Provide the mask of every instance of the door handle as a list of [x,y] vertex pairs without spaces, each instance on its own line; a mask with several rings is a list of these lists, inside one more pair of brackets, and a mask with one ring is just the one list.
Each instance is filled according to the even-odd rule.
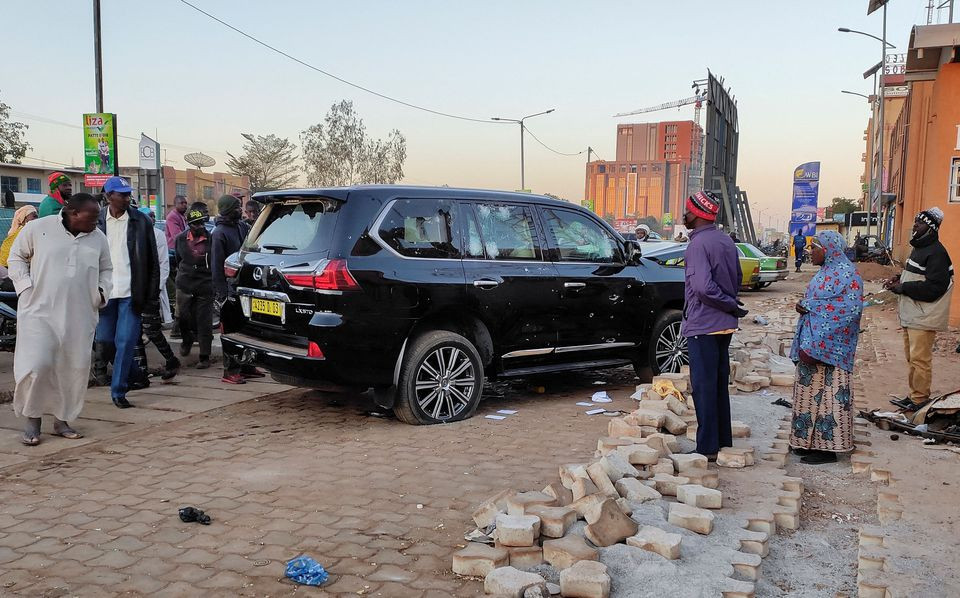
[[563,286],[567,289],[579,289],[587,287],[586,283],[580,282],[566,282]]
[[473,281],[473,286],[480,288],[493,288],[499,285],[501,283],[495,280],[487,279],[482,279]]

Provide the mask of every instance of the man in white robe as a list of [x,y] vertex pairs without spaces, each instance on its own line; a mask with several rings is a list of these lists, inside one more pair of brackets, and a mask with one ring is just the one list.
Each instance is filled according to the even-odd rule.
[[99,204],[91,194],[79,193],[69,198],[60,215],[35,220],[23,228],[12,248],[9,261],[9,273],[18,294],[17,342],[14,360],[15,391],[13,404],[16,415],[28,418],[21,441],[28,446],[39,444],[41,416],[54,416],[54,434],[73,439],[83,437],[67,424],[78,417],[82,409],[89,373],[92,349],[99,309],[106,305],[112,287],[112,267],[107,238],[97,227]]

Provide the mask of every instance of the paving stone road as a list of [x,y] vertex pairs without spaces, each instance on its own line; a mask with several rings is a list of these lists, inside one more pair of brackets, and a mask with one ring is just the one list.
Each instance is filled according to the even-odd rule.
[[[300,588],[311,595],[468,596],[483,594],[481,582],[456,578],[450,570],[451,555],[463,541],[473,506],[489,495],[511,485],[537,490],[556,478],[558,464],[589,459],[609,418],[585,415],[575,403],[603,387],[617,400],[610,406],[629,409],[634,372],[620,369],[614,373],[572,375],[550,381],[548,394],[537,394],[520,385],[491,388],[475,419],[455,424],[417,428],[367,414],[365,402],[298,389],[260,398],[229,396],[217,380],[207,378],[176,389],[156,387],[154,393],[167,392],[166,403],[201,411],[200,401],[222,400],[228,403],[177,421],[130,424],[130,430],[108,429],[112,439],[98,440],[93,419],[83,424],[90,443],[50,453],[0,470],[0,594],[31,596],[211,596],[290,596],[299,588],[282,577],[286,561],[301,554],[313,556],[335,577],[323,590]],[[182,523],[176,514],[179,506],[196,505],[214,518],[211,526]],[[519,410],[502,421],[486,420],[483,415],[507,408]],[[8,455],[23,454],[24,450],[1,445]],[[613,382],[607,387],[591,385],[601,377]],[[142,392],[133,402],[152,404]],[[13,429],[1,431],[15,440]],[[47,451],[55,443],[46,436]]]

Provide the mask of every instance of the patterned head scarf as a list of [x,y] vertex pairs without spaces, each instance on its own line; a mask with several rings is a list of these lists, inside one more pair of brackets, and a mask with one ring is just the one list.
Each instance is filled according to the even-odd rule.
[[844,252],[846,245],[842,236],[833,230],[816,234],[815,243],[823,248],[825,255],[824,263],[808,285],[805,296],[800,302],[809,312],[800,316],[791,352],[791,360],[798,361],[800,351],[820,361],[852,372],[860,325],[863,302],[863,283],[862,278]]
[[59,188],[65,183],[69,183],[72,181],[64,173],[58,172],[54,172],[49,175],[48,180],[50,191],[50,196],[55,198],[62,206],[65,202],[61,195]]
[[16,236],[26,223],[29,216],[38,214],[37,210],[34,206],[28,205],[20,208],[14,213],[7,237],[16,237]]

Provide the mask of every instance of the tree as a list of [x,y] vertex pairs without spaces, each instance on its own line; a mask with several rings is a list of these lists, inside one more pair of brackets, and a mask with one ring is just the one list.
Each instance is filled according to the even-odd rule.
[[235,175],[249,177],[252,192],[281,189],[294,186],[300,176],[296,164],[295,144],[287,139],[271,134],[266,136],[243,133],[242,137],[247,140],[243,145],[243,152],[239,157],[227,152],[229,158],[226,163],[230,172]]
[[660,220],[654,216],[647,216],[638,222],[638,224],[642,223],[648,226],[652,232],[656,232],[658,234],[662,234],[662,229]]
[[24,139],[26,130],[28,127],[26,124],[10,120],[9,114],[10,110],[10,106],[0,101],[0,162],[15,163],[19,163],[26,153],[30,146]]
[[300,134],[308,184],[316,186],[339,186],[365,183],[380,184],[394,184],[403,177],[403,164],[406,158],[406,138],[396,129],[392,130],[386,139],[375,139],[368,137],[364,124],[355,111],[351,101],[343,100],[332,106],[322,123],[317,123]]
[[859,210],[860,206],[859,201],[843,197],[833,197],[831,208],[833,214],[845,214]]

